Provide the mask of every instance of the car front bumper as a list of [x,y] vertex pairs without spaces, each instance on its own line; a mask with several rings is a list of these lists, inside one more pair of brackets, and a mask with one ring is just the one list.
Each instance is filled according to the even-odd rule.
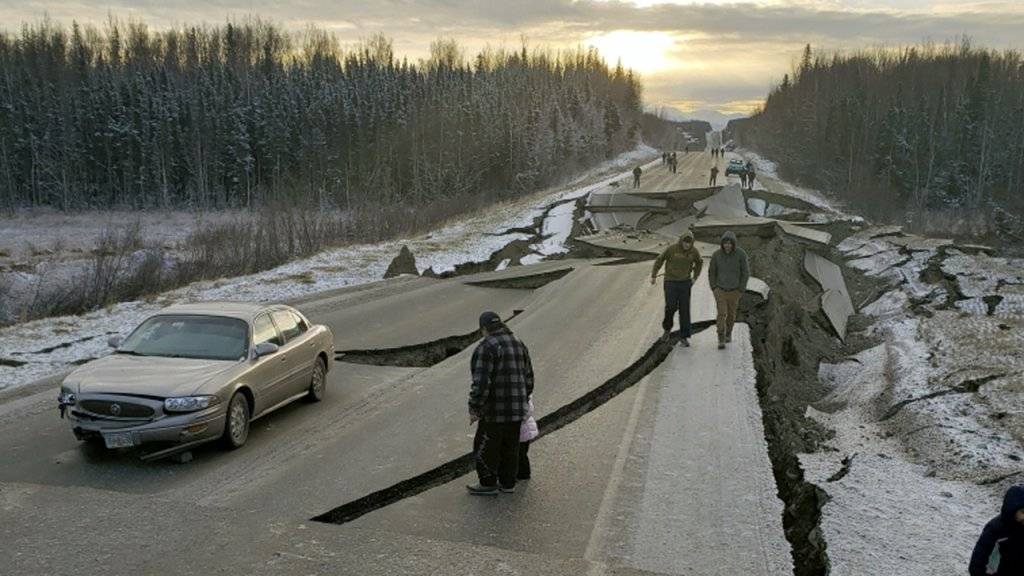
[[181,414],[161,414],[149,420],[108,419],[71,408],[67,416],[74,434],[79,440],[100,439],[109,434],[130,434],[133,448],[148,445],[174,448],[198,444],[219,438],[223,434],[226,418],[226,414],[223,406],[219,405],[200,411]]

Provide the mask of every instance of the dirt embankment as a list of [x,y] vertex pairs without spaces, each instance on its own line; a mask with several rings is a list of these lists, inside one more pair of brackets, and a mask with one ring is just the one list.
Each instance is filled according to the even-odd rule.
[[[825,575],[829,569],[827,546],[820,529],[821,509],[828,497],[820,488],[806,481],[796,455],[816,450],[831,432],[804,416],[807,407],[822,399],[826,393],[818,378],[818,363],[837,360],[877,344],[852,330],[845,343],[838,338],[820,307],[821,289],[803,269],[804,251],[809,248],[798,241],[781,236],[768,239],[748,238],[741,242],[750,259],[752,274],[762,279],[772,288],[767,302],[747,293],[741,302],[741,318],[750,325],[759,394],[768,446],[780,498],[785,503],[784,528],[792,547],[797,576]],[[878,290],[877,282],[856,275],[845,274],[853,301],[860,302]],[[835,224],[828,231],[840,237],[850,233],[849,224]],[[862,326],[865,320],[855,316],[850,327]],[[842,259],[825,253],[835,261]]]

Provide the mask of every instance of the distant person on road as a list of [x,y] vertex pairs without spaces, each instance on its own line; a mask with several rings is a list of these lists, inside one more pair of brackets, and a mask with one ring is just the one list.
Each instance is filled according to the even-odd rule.
[[702,257],[694,245],[694,237],[690,231],[686,231],[675,244],[670,246],[655,260],[651,275],[651,285],[655,284],[659,271],[664,263],[665,269],[664,291],[665,301],[665,308],[662,326],[664,331],[661,341],[668,342],[674,322],[675,313],[679,311],[681,345],[688,347],[692,331],[690,316],[690,296],[693,283],[699,277],[703,264]]
[[495,495],[499,492],[514,493],[517,478],[521,427],[524,420],[530,418],[529,399],[533,392],[534,376],[528,349],[511,331],[494,311],[486,311],[478,319],[483,338],[474,351],[471,363],[472,382],[468,403],[470,424],[478,423],[473,445],[474,457],[479,484],[466,486],[471,495]]
[[633,188],[640,188],[640,182],[642,171],[641,166],[636,166],[632,172],[634,177],[633,184]]
[[710,173],[709,186],[715,186],[717,181],[717,177],[719,170],[716,164],[711,167]]
[[531,476],[531,467],[528,455],[529,444],[539,436],[539,431],[537,423],[534,417],[534,408],[532,394],[528,401],[528,414],[527,419],[522,422],[520,429],[519,442],[519,454],[517,472],[517,480],[528,480]]
[[666,165],[667,164],[668,154],[667,152],[663,152],[661,156],[662,161],[662,165]]
[[677,156],[673,153],[670,163],[671,172],[674,174],[677,172],[677,168],[678,164]]
[[747,166],[746,176],[748,189],[753,190],[756,174],[755,169],[752,163],[748,163]]
[[[1009,488],[1004,497],[1000,514],[986,524],[974,548],[969,565],[969,576],[984,576],[990,574],[998,576],[1019,576],[1024,574],[1024,485],[1017,485]],[[995,571],[989,571],[990,565]]]
[[744,171],[740,172],[741,185],[741,189],[746,189],[747,185],[747,173],[744,169]]
[[722,349],[730,342],[740,299],[749,278],[749,265],[746,253],[737,246],[736,235],[731,231],[726,231],[721,238],[720,247],[712,256],[709,267],[708,279],[715,298],[717,313],[718,348]]

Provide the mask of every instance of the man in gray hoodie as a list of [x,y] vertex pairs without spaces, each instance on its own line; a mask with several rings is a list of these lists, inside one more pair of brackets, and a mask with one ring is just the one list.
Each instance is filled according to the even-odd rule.
[[712,256],[709,267],[708,279],[716,300],[717,318],[718,348],[722,350],[731,340],[731,335],[740,299],[749,278],[749,268],[747,255],[736,243],[736,235],[731,231],[726,231],[721,238],[720,247]]

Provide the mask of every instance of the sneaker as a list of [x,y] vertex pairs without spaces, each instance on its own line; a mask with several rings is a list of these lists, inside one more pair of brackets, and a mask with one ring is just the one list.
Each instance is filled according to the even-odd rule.
[[720,341],[718,344],[718,349],[723,349],[726,347],[724,341]]
[[475,485],[467,485],[467,489],[471,495],[483,495],[492,496],[498,494],[498,486],[485,486],[478,484]]
[[690,343],[688,339],[689,338],[682,338],[680,341],[680,345],[683,347],[690,347]]
[[662,343],[667,343],[670,339],[671,332],[669,330],[665,330],[661,338]]
[[501,493],[511,494],[515,492],[515,486],[509,487],[507,488],[503,486],[499,487],[499,489]]

